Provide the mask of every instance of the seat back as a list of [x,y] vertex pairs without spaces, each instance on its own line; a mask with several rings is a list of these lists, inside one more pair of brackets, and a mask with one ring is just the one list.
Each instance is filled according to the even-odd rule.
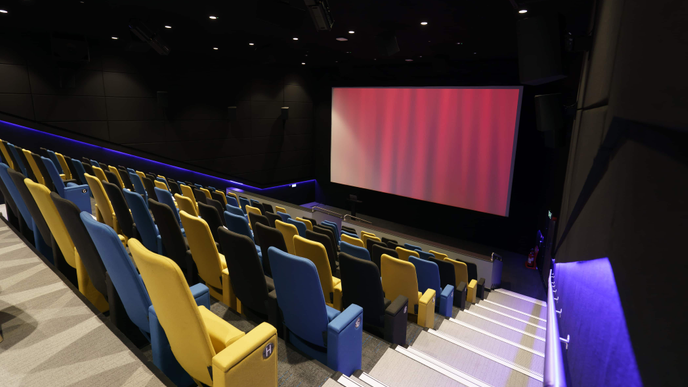
[[274,213],[270,212],[266,212],[265,215],[267,217],[270,224],[273,228],[275,226],[275,222],[276,220],[280,220],[281,222],[282,218],[280,216]]
[[247,205],[245,206],[246,214],[247,216],[252,213],[254,214],[261,215],[262,215],[262,211],[257,207],[251,206],[252,205]]
[[308,220],[300,217],[296,217],[295,219],[304,223],[306,227],[306,229],[312,231],[313,229],[312,223]]
[[64,183],[58,171],[53,163],[51,159],[44,157],[40,157],[45,167],[57,193],[63,198],[65,194]]
[[242,211],[240,207],[232,205],[233,204],[227,204],[225,207],[226,211],[236,215],[239,216],[245,216],[244,212]]
[[97,166],[92,166],[92,168],[95,174],[96,178],[98,178],[99,181],[107,181],[107,177],[105,174],[103,169]]
[[211,341],[199,309],[193,296],[179,267],[171,260],[147,250],[137,239],[130,241],[130,249],[142,277],[160,323],[165,332],[173,353],[180,364],[191,377],[207,385],[213,386],[212,375],[212,360],[216,353]]
[[179,186],[183,195],[191,201],[194,208],[195,209],[193,213],[197,215],[198,215],[197,202],[193,189],[190,186],[183,184]]
[[325,247],[321,243],[310,240],[297,235],[294,238],[294,243],[295,255],[311,260],[315,264],[318,274],[322,289],[326,302],[333,303],[334,301],[334,290],[332,272]]
[[104,172],[106,176],[107,180],[102,182],[108,182],[117,186],[121,189],[123,186],[120,181],[118,173],[114,173],[109,170],[105,170]]
[[308,217],[301,216],[303,217],[300,217],[306,220],[311,221],[309,222],[313,225],[311,226],[316,226],[318,225],[317,221],[314,218]]
[[291,218],[291,215],[288,214],[283,212],[278,211],[277,214],[278,215],[279,215],[282,221],[286,222],[286,220]]
[[[51,191],[55,191],[55,186],[54,186],[52,178],[49,173],[48,170],[42,160],[42,158],[39,154],[31,153],[31,157],[33,158],[35,163],[44,179],[44,185],[50,189]],[[16,170],[21,171],[20,169],[14,168]]]
[[126,188],[130,190],[135,190],[135,189],[130,178],[129,174],[127,170],[123,168],[118,168],[117,171],[124,188]]
[[147,193],[147,197],[153,199],[157,201],[157,197],[155,193],[155,186],[152,179],[151,179],[147,176],[141,178],[142,181],[145,189]]
[[253,237],[247,221],[245,217],[241,216],[225,211],[223,214],[225,219],[226,227],[233,232],[242,235],[249,237],[253,241]]
[[295,254],[293,238],[298,235],[298,229],[292,224],[286,223],[276,219],[275,224],[275,228],[281,232],[284,238],[285,244],[287,248],[287,252],[291,254]]
[[214,241],[218,242],[218,228],[221,228],[223,225],[220,215],[215,207],[201,202],[198,203],[199,213],[200,217],[204,219],[207,223],[213,237]]
[[332,230],[332,228],[315,225],[313,231],[319,233],[324,234],[328,236],[332,242],[332,248],[334,252],[338,251],[338,242]]
[[[82,211],[72,202],[52,192],[50,195],[53,202],[64,223],[79,256],[91,281],[98,292],[105,296],[107,295],[106,279],[106,269],[97,249],[88,233],[80,216]],[[91,215],[87,213],[85,215],[94,221]]]
[[355,257],[366,260],[371,260],[369,251],[362,247],[353,245],[343,241],[340,244],[341,251]]
[[[345,231],[350,233],[354,235],[355,236],[357,236],[357,232],[354,228],[342,225],[341,228],[342,231]],[[361,235],[362,237],[365,232],[366,231],[361,231]]]
[[24,181],[26,178],[22,173],[10,168],[7,171],[10,178],[14,183],[15,187],[19,193],[31,217],[43,239],[49,246],[51,242],[52,236],[45,220],[33,197],[29,191]]
[[148,199],[148,206],[156,221],[164,250],[164,255],[173,260],[183,269],[187,268],[186,256],[187,250],[183,235],[180,228],[180,223],[178,223],[174,213],[178,216],[176,208],[172,209],[168,204]]
[[188,197],[177,194],[175,194],[174,197],[178,206],[179,206],[179,211],[185,211],[191,215],[198,216],[197,207],[195,200]]
[[122,188],[127,188],[124,184],[124,182],[121,177],[118,169],[114,166],[110,165],[108,168],[112,175],[117,179],[117,183],[113,182],[111,183],[117,184]]
[[34,225],[33,219],[18,190],[17,189],[15,184],[10,177],[8,172],[12,169],[6,164],[0,162],[0,179],[4,185],[5,189],[9,195],[10,199],[14,202],[14,206],[24,219],[29,229],[33,229]]
[[355,246],[357,246],[362,248],[366,245],[364,245],[362,240],[361,239],[352,237],[347,234],[343,233],[340,236],[342,242],[345,242]]
[[266,302],[268,298],[268,290],[262,265],[257,253],[252,239],[246,236],[221,228],[218,233],[219,241],[225,254],[227,266],[229,271],[230,280],[234,293],[241,303],[249,308],[262,314],[267,316],[267,307]]
[[367,247],[367,240],[372,239],[372,240],[381,241],[381,239],[377,237],[373,234],[365,232],[366,231],[361,231],[361,239],[363,243],[364,247]]
[[68,173],[63,170],[63,167],[59,161],[54,151],[47,149],[45,149],[49,159],[52,161],[56,168],[58,172],[59,173],[66,174]]
[[441,287],[444,288],[448,285],[457,286],[454,266],[450,263],[446,261],[437,259],[434,256],[429,258],[429,261],[434,263],[439,267],[440,283]]
[[326,225],[331,227],[335,230],[332,231],[338,236],[340,234],[339,227],[337,224],[331,221],[327,220],[324,220],[320,223],[324,226]]
[[120,227],[122,232],[127,238],[131,238],[135,237],[134,226],[134,221],[128,205],[127,204],[121,189],[117,185],[106,182],[102,182],[103,187],[113,208],[117,222]]
[[29,167],[23,164],[21,159],[19,155],[20,152],[17,149],[13,144],[7,143],[7,146],[13,159],[13,164],[14,162],[15,167],[19,166],[19,170],[21,170],[23,174],[28,175],[27,169],[25,168]]
[[467,286],[470,283],[469,278],[467,266],[464,262],[457,261],[450,258],[444,258],[444,261],[449,263],[453,265],[455,276],[455,286],[462,282],[466,283]]
[[[166,183],[158,179],[157,178],[154,182],[155,188],[157,189],[161,189],[167,191],[168,191],[168,187]],[[156,194],[157,196],[157,191]]]
[[16,170],[20,168],[14,164],[13,156],[11,155],[7,146],[8,142],[4,140],[0,140],[0,152],[1,152],[3,157],[2,157],[6,164],[8,164],[11,168]]
[[197,203],[206,203],[206,198],[207,198],[205,194],[201,189],[197,188],[193,188],[193,191],[195,199]]
[[[6,217],[8,221],[18,223],[11,223],[17,227],[20,227],[20,222],[21,212],[18,208],[12,196],[7,189],[6,185],[0,180],[0,193],[1,193],[6,205],[7,214]],[[14,170],[10,168],[9,170]],[[14,217],[13,219],[12,214]]]
[[360,305],[364,309],[363,319],[365,323],[380,327],[384,326],[385,297],[382,288],[382,283],[380,279],[380,272],[377,266],[369,260],[364,260],[357,258],[345,253],[340,253],[339,256],[342,287],[342,307],[345,308],[352,304]]
[[381,237],[382,242],[386,244],[386,243],[391,241],[392,242],[398,243],[396,242],[398,241],[385,237]]
[[263,255],[263,268],[266,275],[272,278],[272,270],[267,252],[270,247],[275,247],[286,252],[287,248],[282,233],[274,227],[270,227],[260,223],[256,223],[254,231],[256,240],[258,241]]
[[[236,207],[240,207],[239,202],[239,198],[237,194],[233,192],[227,192],[226,194],[227,200],[227,204],[231,204],[235,206]],[[233,202],[232,200],[233,198]]]
[[148,198],[148,195],[146,191],[140,176],[139,175],[135,173],[129,172],[129,176],[133,186],[134,187],[134,191],[142,195],[146,198]]
[[199,276],[210,286],[221,291],[222,287],[221,274],[223,267],[221,262],[221,258],[209,227],[205,220],[181,210],[180,215],[187,237],[193,259],[198,269]]
[[254,230],[254,241],[256,236],[255,233],[255,223],[261,223],[270,226],[270,224],[268,218],[263,215],[261,215],[253,213],[249,213],[248,215],[249,219],[249,223],[251,227],[252,230]]
[[278,301],[286,325],[290,331],[303,340],[321,347],[326,347],[325,339],[328,327],[328,320],[325,299],[322,293],[318,272],[314,263],[308,259],[289,254],[275,247],[271,247],[267,252],[271,263]]
[[276,204],[275,209],[276,212],[288,213],[286,209],[284,207],[278,206]]
[[120,229],[119,228],[113,215],[114,210],[108,196],[107,195],[104,190],[103,185],[99,179],[86,173],[85,177],[93,195],[104,223],[116,230]]
[[247,198],[239,196],[239,203],[243,211],[246,213],[246,207],[247,205],[250,206],[250,202]]
[[142,243],[151,251],[158,251],[158,231],[144,199],[142,195],[128,190],[124,190],[123,193],[126,201],[129,207]]
[[211,192],[211,195],[213,199],[219,202],[224,206],[226,206],[227,202],[227,200],[226,196],[223,192],[216,190],[215,190]]
[[418,246],[412,244],[406,243],[404,244],[404,248],[409,249],[407,250],[422,251],[422,250],[423,249]]
[[387,299],[393,300],[402,295],[408,298],[409,302],[409,313],[418,314],[417,308],[419,301],[419,297],[418,293],[419,289],[417,279],[415,266],[411,263],[393,257],[386,254],[381,255],[381,273],[383,289]]
[[285,222],[293,225],[296,226],[298,233],[300,236],[305,238],[305,234],[307,230],[306,224],[300,221],[299,221],[292,218],[288,218]]
[[330,230],[335,239],[333,240],[338,244],[340,241],[340,236],[338,231],[336,225],[334,225],[325,221],[324,221],[320,223],[320,227],[326,228]]
[[[181,225],[181,220],[173,197],[171,192],[166,190],[161,189],[156,187],[156,195],[159,200],[155,202],[157,202],[165,204],[172,210],[172,214],[178,225]],[[158,223],[156,216],[156,224]],[[159,228],[161,226],[158,224]]]
[[75,172],[75,174],[78,178],[80,182],[80,184],[87,184],[87,182],[84,176],[86,172],[86,170],[82,162],[76,159],[71,159],[71,162],[74,168]]
[[25,167],[25,169],[27,173],[27,177],[28,177],[33,180],[37,181],[37,180],[33,172],[33,169],[29,163],[23,149],[17,147],[16,150],[21,162]]
[[252,199],[250,199],[250,203],[252,207],[259,209],[261,214],[264,213],[265,210],[263,205],[259,201]]
[[223,212],[224,214],[225,208],[222,204],[222,203],[214,199],[208,198],[206,198],[206,204],[210,206],[214,207],[218,215],[218,216],[224,226],[225,222],[223,215],[222,217]]
[[275,213],[275,211],[273,209],[272,205],[271,205],[267,203],[261,203],[263,206],[263,213],[264,215],[266,211],[267,212]]
[[30,150],[22,149],[22,153],[24,154],[27,161],[29,167],[30,167],[37,182],[45,185],[45,178],[42,174]]
[[385,248],[388,247],[383,242],[370,239],[368,239],[367,242],[366,247],[370,255],[371,259],[375,262],[379,269],[379,256],[377,257],[378,261],[373,260],[373,246],[378,245]]
[[417,251],[421,259],[425,259],[428,260],[436,257],[431,253],[422,251]]
[[175,181],[171,179],[168,179],[168,187],[170,188],[170,192],[173,194],[182,194],[179,184]]
[[399,254],[394,250],[386,247],[382,244],[372,244],[372,250],[371,259],[373,263],[377,265],[381,271],[381,255],[386,254],[397,259]]
[[336,269],[336,250],[333,249],[333,243],[329,235],[308,230],[306,232],[306,238],[312,241],[322,244],[325,248],[330,267],[333,275],[335,275]]
[[439,267],[433,262],[421,258],[413,257],[409,257],[409,262],[415,266],[418,283],[418,290],[423,293],[428,289],[432,289],[436,291],[436,294],[441,294],[442,290],[439,271]]
[[409,257],[413,256],[419,258],[420,256],[417,251],[404,248],[400,246],[397,246],[396,249],[395,249],[398,255],[399,259],[406,261],[408,261]]

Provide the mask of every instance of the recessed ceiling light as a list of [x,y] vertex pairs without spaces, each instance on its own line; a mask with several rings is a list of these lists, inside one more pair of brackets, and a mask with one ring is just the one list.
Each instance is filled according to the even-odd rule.
[[422,58],[422,56],[419,56],[419,58]]
[[209,16],[209,19],[214,20],[218,19],[217,16],[211,16],[213,15]]
[[349,34],[353,34],[356,32],[353,30],[349,30],[348,32]]
[[528,10],[524,9],[522,9],[518,11],[520,15],[521,14],[524,14],[528,12]]
[[164,28],[169,29],[171,29],[173,27],[169,25],[165,25]]
[[414,61],[412,60],[414,59],[405,59],[405,61],[410,62]]
[[251,46],[254,46],[254,43],[252,42],[247,43]]
[[422,26],[428,25],[428,22],[426,21],[424,21],[420,23],[422,25],[424,25]]
[[118,37],[116,36],[112,36],[111,39],[114,40],[118,40]]
[[297,37],[293,37],[294,42],[295,41],[298,41],[300,39]]
[[475,55],[478,53],[476,52],[472,53]]
[[0,13],[5,14],[9,13],[8,12],[7,10],[1,9],[0,8]]
[[462,42],[458,42],[455,44],[459,45],[463,45],[463,43]]
[[348,39],[344,37],[337,37],[336,40],[341,42],[345,42],[349,40]]
[[303,65],[306,65],[306,63],[304,62],[300,63]]
[[220,48],[217,47],[213,47],[213,50],[217,50]]

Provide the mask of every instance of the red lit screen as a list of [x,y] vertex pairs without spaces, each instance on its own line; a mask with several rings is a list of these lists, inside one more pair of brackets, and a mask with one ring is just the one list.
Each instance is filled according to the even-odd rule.
[[331,182],[504,216],[508,216],[512,173],[522,88],[516,87],[468,88],[332,88]]

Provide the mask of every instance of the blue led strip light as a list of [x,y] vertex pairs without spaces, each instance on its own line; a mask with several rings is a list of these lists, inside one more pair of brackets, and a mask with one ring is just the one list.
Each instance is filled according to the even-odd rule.
[[226,182],[230,184],[248,188],[252,190],[261,191],[284,187],[293,186],[306,183],[314,182],[317,180],[313,179],[292,183],[279,185],[263,188],[252,186],[248,184],[226,179],[176,166],[138,156],[115,150],[77,140],[62,136],[16,124],[11,122],[0,120],[1,123],[14,127],[48,136],[58,138],[69,142],[76,143],[108,152],[132,158],[143,160],[143,161],[156,164],[161,165],[167,168],[171,168],[197,175],[207,176],[208,177]]

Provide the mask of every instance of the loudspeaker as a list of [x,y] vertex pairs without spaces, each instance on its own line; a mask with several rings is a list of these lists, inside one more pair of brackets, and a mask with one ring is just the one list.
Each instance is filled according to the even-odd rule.
[[539,85],[566,78],[562,55],[564,42],[563,19],[558,15],[542,15],[518,20],[517,25],[518,54],[519,58],[519,73],[521,83],[528,85]]
[[397,39],[394,33],[390,32],[386,32],[376,36],[376,41],[378,48],[379,54],[382,56],[390,56],[400,51],[398,44]]
[[227,110],[227,117],[228,121],[233,122],[237,120],[237,106],[229,106]]
[[556,148],[564,145],[564,110],[560,93],[554,93],[556,94],[537,95],[534,97],[536,118],[536,126],[537,130],[544,133],[545,141],[545,145],[550,148]]
[[282,107],[281,110],[281,117],[279,117],[283,120],[287,120],[289,115],[289,107]]
[[168,94],[167,91],[157,91],[157,106],[163,108],[167,108],[169,104]]

